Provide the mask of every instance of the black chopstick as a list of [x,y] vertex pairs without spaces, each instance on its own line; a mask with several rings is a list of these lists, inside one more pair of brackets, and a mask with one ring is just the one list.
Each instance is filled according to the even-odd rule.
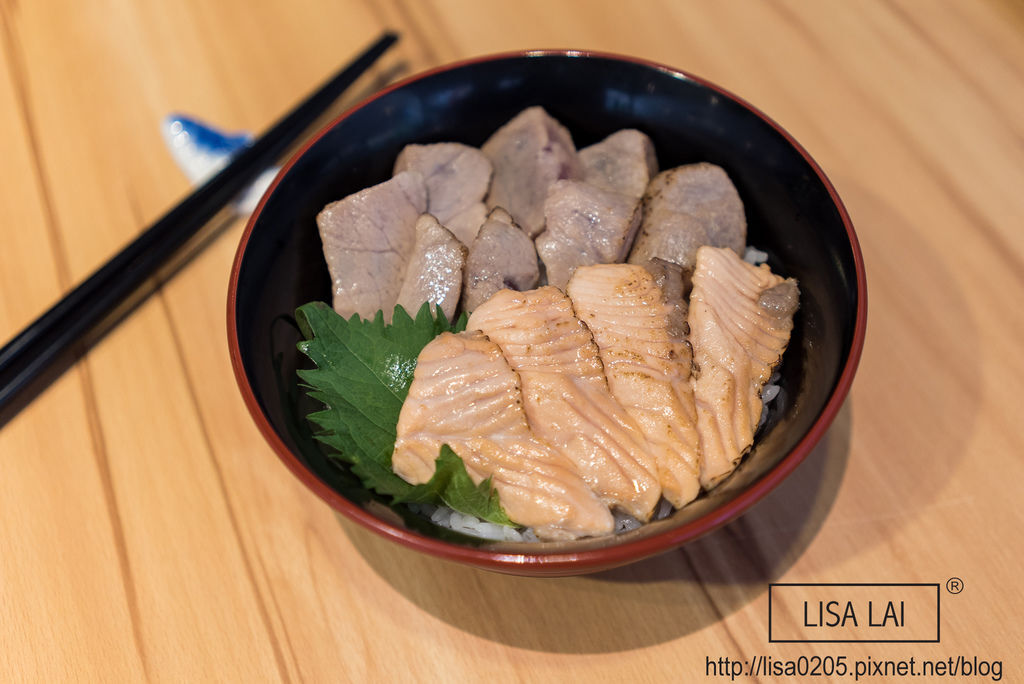
[[[39,381],[57,359],[63,356],[131,295],[263,171],[274,163],[302,133],[399,38],[391,32],[384,34],[353,61],[332,77],[233,159],[226,167],[143,232],[136,239],[7,343],[0,351],[0,427],[28,402],[17,399],[32,388],[40,392]],[[55,378],[47,377],[46,385]]]

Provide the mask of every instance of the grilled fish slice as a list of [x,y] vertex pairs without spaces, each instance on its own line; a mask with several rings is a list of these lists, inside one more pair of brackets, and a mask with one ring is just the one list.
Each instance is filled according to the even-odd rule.
[[526,292],[500,291],[474,311],[468,322],[468,329],[481,330],[498,345],[512,368],[520,375],[527,419],[535,435],[552,445],[570,460],[586,482],[607,505],[619,507],[640,520],[648,520],[661,495],[656,460],[638,426],[611,395],[596,345],[588,329],[574,315],[571,303],[564,293],[551,285]]
[[457,334],[444,333],[427,345],[419,356],[414,378],[400,414],[392,463],[394,472],[415,485],[430,480],[442,444],[448,444],[463,460],[470,476],[476,484],[491,476],[504,510],[514,522],[533,528],[540,539],[556,540],[608,534],[614,529],[611,513],[575,471],[573,465],[531,433],[524,411],[518,378],[497,347],[480,332],[465,332]]
[[798,300],[797,281],[776,276],[766,265],[754,266],[745,262],[731,249],[702,246],[697,251],[688,319],[695,369],[694,391],[697,408],[697,422],[702,457],[701,484],[707,488],[713,487],[734,470],[745,452],[751,447],[763,406],[761,391],[788,344]]
[[696,426],[696,412],[690,380],[690,355],[681,326],[672,326],[673,304],[669,303],[652,275],[642,266],[621,264],[578,267],[566,288],[578,316],[590,329],[598,346],[612,395],[636,422],[654,449],[663,496],[678,509],[698,496],[700,467]]

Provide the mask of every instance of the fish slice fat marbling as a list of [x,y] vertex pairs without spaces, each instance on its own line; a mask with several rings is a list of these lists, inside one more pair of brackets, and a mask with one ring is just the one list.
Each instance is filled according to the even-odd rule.
[[566,288],[578,317],[589,327],[597,344],[612,395],[635,421],[651,445],[656,457],[658,475],[664,497],[679,509],[699,494],[699,460],[695,402],[690,381],[690,355],[685,338],[685,329],[672,324],[673,304],[668,302],[653,276],[642,266],[626,264],[606,264],[578,268]]
[[608,505],[623,511],[642,521],[648,520],[661,496],[656,457],[638,425],[611,394],[597,347],[589,330],[575,315],[569,298],[558,288],[546,286],[526,292],[500,291],[474,311],[467,324],[468,329],[482,331],[499,346],[509,364],[520,376],[527,420],[535,435],[551,445],[569,460],[591,488]]
[[763,406],[761,393],[789,342],[799,295],[796,281],[773,274],[767,265],[755,266],[744,261],[732,249],[701,246],[697,252],[688,317],[695,375],[693,382],[701,456],[700,481],[705,488],[711,488],[734,470],[745,452],[751,447]]
[[575,467],[558,452],[534,436],[528,425],[518,375],[513,371],[497,346],[480,332],[443,333],[421,351],[412,383],[400,414],[391,466],[400,477],[413,484],[426,483],[434,473],[435,461],[443,444],[447,444],[461,457],[471,478],[477,485],[490,476],[505,511],[512,520],[532,529],[541,540],[562,540],[610,534],[614,527],[610,511],[576,472]]

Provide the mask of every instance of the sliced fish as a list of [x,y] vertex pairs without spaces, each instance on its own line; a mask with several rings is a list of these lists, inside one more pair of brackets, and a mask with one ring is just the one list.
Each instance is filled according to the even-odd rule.
[[436,218],[429,214],[422,214],[415,224],[416,238],[403,283],[396,302],[414,318],[424,302],[429,302],[442,310],[447,320],[453,320],[460,297],[468,249],[449,230],[440,224]]
[[533,241],[517,226],[509,213],[499,206],[490,212],[469,248],[464,277],[462,305],[464,311],[470,312],[501,289],[527,290],[537,286],[539,278],[539,269],[536,249]]
[[608,191],[621,193],[636,198],[642,197],[650,181],[658,172],[658,164],[653,143],[647,135],[635,129],[624,129],[616,132],[599,142],[579,150],[579,157],[584,169],[584,181]]
[[713,487],[734,470],[745,452],[751,447],[763,406],[761,392],[789,342],[799,295],[796,281],[773,274],[767,265],[755,266],[744,261],[732,249],[701,246],[697,252],[688,319],[695,371],[694,388],[702,459],[701,482],[705,488]]
[[579,179],[583,177],[583,169],[569,131],[538,105],[524,110],[500,128],[482,145],[481,150],[493,164],[494,175],[486,201],[488,208],[504,207],[518,224],[532,239],[544,229],[543,205],[551,184],[560,179]]
[[404,171],[415,171],[423,176],[427,191],[427,212],[431,214],[467,246],[472,242],[486,215],[486,208],[483,201],[488,191],[493,171],[490,161],[479,149],[459,143],[435,143],[426,145],[414,144],[407,145],[398,156],[393,170],[396,175]]
[[544,204],[546,230],[536,238],[536,249],[546,268],[548,283],[563,289],[575,269],[580,266],[624,261],[639,227],[641,217],[639,200],[620,193],[608,191],[582,181],[560,180],[552,184]]
[[416,219],[426,210],[426,189],[422,176],[414,172],[402,172],[387,181],[363,190],[327,205],[317,216],[317,222],[332,283],[333,309],[346,318],[358,313],[362,318],[371,318],[381,309],[386,320],[390,321],[416,239]]
[[469,475],[477,485],[490,476],[503,508],[514,522],[533,528],[540,539],[556,540],[610,534],[614,526],[612,515],[565,458],[533,435],[527,422],[519,380],[497,346],[478,330],[456,334],[444,333],[422,349],[408,395],[401,410],[392,465],[396,473],[413,484],[426,483],[433,474],[441,445],[447,444],[463,459]]
[[662,289],[648,270],[641,266],[625,264],[609,264],[579,267],[566,287],[578,317],[589,327],[598,346],[612,395],[629,413],[654,448],[663,495],[677,509],[698,496],[700,466],[695,404],[690,381],[690,353],[681,326],[674,322],[675,304],[668,302]]
[[641,264],[655,256],[678,264],[689,270],[693,267],[697,249],[702,245],[733,248],[738,254],[743,254],[746,238],[746,222],[743,204],[735,187],[723,168],[709,163],[697,163],[677,167],[661,172],[652,179],[643,197],[643,219],[628,259],[629,263]]
[[468,329],[482,331],[498,345],[511,366],[520,376],[527,419],[535,435],[553,446],[575,465],[578,472],[603,501],[645,522],[649,518],[661,495],[656,458],[637,424],[611,394],[597,347],[589,330],[574,314],[570,300],[556,287],[547,286],[525,292],[502,290],[475,310],[468,320]]

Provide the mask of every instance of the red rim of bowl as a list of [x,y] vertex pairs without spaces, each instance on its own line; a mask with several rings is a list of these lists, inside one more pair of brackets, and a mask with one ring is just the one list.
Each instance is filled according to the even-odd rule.
[[[642,59],[600,52],[576,50],[530,50],[477,57],[434,68],[402,80],[382,90],[341,114],[306,142],[285,164],[263,196],[248,222],[240,240],[231,271],[227,304],[228,339],[233,370],[246,405],[261,433],[288,469],[310,489],[333,508],[364,527],[404,546],[441,558],[504,572],[540,575],[574,574],[610,568],[640,560],[677,547],[709,532],[737,517],[770,492],[800,464],[824,435],[841,408],[852,384],[864,344],[867,314],[866,277],[861,250],[850,217],[834,187],[815,160],[788,132],[763,112],[742,98],[706,80],[678,69]],[[516,58],[545,56],[592,57],[630,62],[656,69],[700,84],[740,104],[777,131],[808,163],[826,188],[843,222],[853,254],[856,274],[857,308],[853,340],[841,374],[822,412],[804,437],[778,464],[732,500],[699,518],[656,535],[611,546],[566,553],[508,553],[463,546],[424,536],[384,521],[337,493],[304,466],[279,437],[261,410],[244,371],[238,341],[235,314],[240,267],[254,226],[268,198],[291,168],[315,143],[342,120],[379,98],[410,83],[447,71],[479,63]]]

